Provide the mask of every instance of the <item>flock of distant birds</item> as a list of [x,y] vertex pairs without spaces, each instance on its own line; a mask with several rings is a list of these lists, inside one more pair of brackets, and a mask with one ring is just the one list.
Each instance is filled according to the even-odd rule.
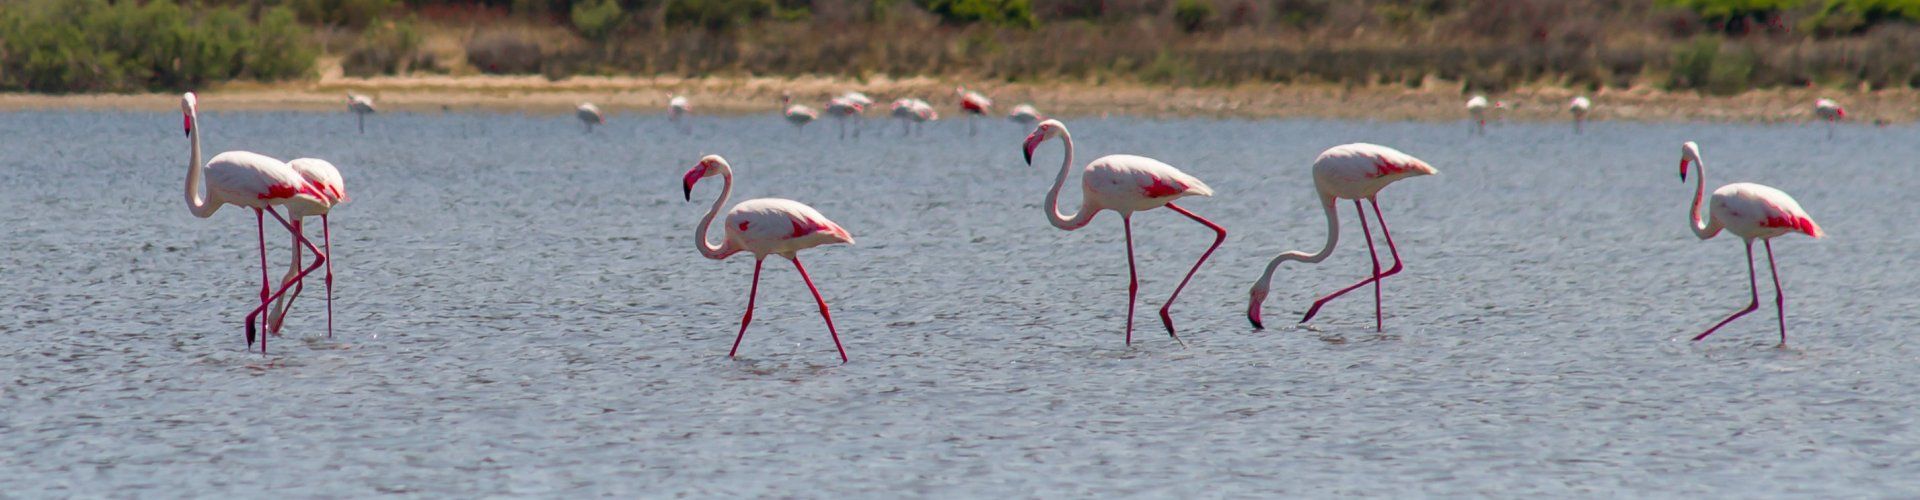
[[[261,253],[262,281],[260,304],[246,315],[246,342],[266,352],[266,335],[277,335],[306,276],[324,268],[329,338],[332,334],[330,236],[326,220],[331,207],[349,200],[338,168],[321,159],[303,158],[285,162],[246,151],[223,152],[202,165],[196,95],[187,92],[180,101],[191,152],[185,197],[192,214],[206,219],[224,204],[254,209]],[[1209,228],[1216,236],[1158,311],[1169,337],[1182,344],[1171,316],[1171,306],[1194,275],[1226,238],[1226,229],[1174,203],[1181,198],[1214,194],[1204,182],[1156,159],[1121,154],[1099,157],[1083,167],[1081,207],[1071,215],[1060,212],[1058,200],[1074,164],[1074,142],[1064,122],[1046,117],[1028,103],[1009,112],[1010,120],[1035,126],[1021,146],[1029,166],[1039,145],[1058,138],[1064,146],[1064,159],[1042,206],[1051,225],[1068,232],[1087,226],[1099,211],[1112,210],[1122,218],[1129,263],[1128,311],[1125,340],[1130,346],[1138,288],[1130,220],[1134,213],[1163,207]],[[1284,262],[1320,263],[1334,250],[1339,234],[1338,201],[1351,200],[1373,262],[1371,276],[1314,300],[1299,322],[1306,323],[1330,300],[1373,284],[1376,331],[1383,330],[1380,281],[1404,270],[1376,198],[1380,190],[1401,179],[1437,174],[1436,168],[1417,158],[1384,145],[1353,143],[1328,148],[1315,159],[1310,170],[1327,222],[1327,239],[1317,252],[1288,251],[1274,257],[1251,287],[1246,317],[1255,329],[1263,328],[1261,305],[1268,295],[1275,270]],[[721,193],[696,227],[696,247],[703,257],[720,260],[741,252],[751,253],[756,261],[746,307],[729,357],[736,355],[752,316],[761,268],[766,256],[777,255],[791,261],[816,300],[843,363],[849,360],[834,327],[828,305],[799,260],[797,252],[821,245],[854,243],[852,234],[804,203],[768,197],[743,201],[727,210],[720,242],[708,240],[709,229],[731,197],[735,171],[721,155],[707,155],[683,175],[683,194],[689,201],[696,182],[716,175],[722,179]],[[1703,241],[1727,230],[1745,241],[1751,303],[1691,339],[1697,341],[1758,308],[1759,296],[1752,244],[1759,239],[1767,252],[1779,319],[1780,347],[1786,344],[1785,301],[1771,247],[1771,238],[1796,233],[1820,239],[1824,232],[1791,196],[1777,189],[1754,183],[1727,184],[1706,195],[1704,161],[1696,142],[1682,143],[1679,173],[1683,183],[1691,171],[1697,179],[1689,227]],[[268,214],[293,235],[293,264],[276,289],[268,277],[264,218]],[[846,136],[845,119],[858,119],[875,102],[861,92],[849,92],[831,98],[824,109],[840,121],[840,137]],[[903,98],[892,102],[891,115],[916,134],[920,124],[938,119],[938,112],[923,99]],[[956,87],[957,107],[969,117],[969,135],[977,133],[972,118],[988,115],[994,103],[983,94]],[[781,98],[781,116],[798,130],[817,119],[819,113],[786,95]],[[1465,103],[1477,134],[1484,134],[1487,112],[1507,107],[1477,94]],[[694,109],[685,95],[669,94],[668,119],[682,127]],[[1825,98],[1815,101],[1815,116],[1831,124],[1847,116],[1840,104]],[[588,131],[606,122],[603,112],[591,103],[580,103],[575,112]],[[1570,99],[1568,107],[1577,134],[1593,108],[1585,96]],[[371,98],[349,93],[348,109],[357,115],[363,133],[365,116],[376,111]],[[1383,270],[1367,218],[1370,207],[1393,265]],[[306,237],[301,225],[307,217],[320,217],[324,240],[318,246]],[[315,254],[312,262],[303,266],[302,248]],[[285,218],[274,207],[285,207]]]

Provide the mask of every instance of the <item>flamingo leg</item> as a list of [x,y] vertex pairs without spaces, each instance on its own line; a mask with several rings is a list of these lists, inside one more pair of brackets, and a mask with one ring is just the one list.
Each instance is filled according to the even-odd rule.
[[[290,310],[292,303],[303,290],[303,282],[295,282],[294,288],[287,294],[275,300],[272,312],[268,314],[269,333],[277,336],[284,325],[285,316]],[[298,235],[291,235],[292,259],[290,268],[282,279],[283,284],[292,281],[299,271],[301,260]],[[302,220],[294,218],[293,223],[295,231],[302,231]]]
[[328,339],[333,338],[333,297],[332,290],[333,278],[330,239],[330,227],[328,215],[322,213],[321,218],[323,225],[323,245],[326,257],[324,281],[325,287],[325,298],[328,322]]
[[358,129],[359,133],[364,134],[364,113],[356,113],[358,120]]
[[[295,234],[299,243],[315,254],[315,262],[293,278],[292,282],[284,283],[272,296],[277,297],[287,292],[290,287],[301,280],[307,275],[322,267],[327,259],[326,255],[301,233],[297,231],[291,223],[270,207],[261,209],[272,215],[280,222],[282,226]],[[260,306],[251,311],[246,318],[246,332],[248,338],[252,338],[255,333],[254,319],[266,313],[270,300],[263,300]],[[261,337],[262,351],[264,355],[266,345],[265,338]],[[267,318],[261,317],[263,325]]]
[[1771,250],[1770,239],[1762,240],[1769,259],[1770,272],[1774,282],[1776,293],[1776,303],[1778,315],[1779,326],[1781,335],[1780,347],[1785,347],[1786,343],[1786,328],[1784,320],[1785,316],[1784,305],[1784,291],[1781,287],[1773,254]]
[[1138,286],[1131,229],[1130,215],[1123,215],[1123,225],[1125,230],[1129,269],[1129,298],[1127,310],[1126,344],[1131,345],[1131,331],[1133,326],[1134,312]]
[[809,276],[804,267],[796,256],[789,256],[790,260],[795,264],[796,268],[818,304],[822,316],[829,329],[831,336],[842,359],[844,364],[849,361],[832,321],[828,306],[815,286],[811,281]]
[[1192,267],[1160,310],[1160,316],[1170,336],[1180,342],[1170,316],[1170,308],[1180,293],[1199,269],[1215,250],[1222,245],[1226,236],[1226,229],[1206,219],[1180,207],[1172,203],[1167,203],[1166,207],[1176,212],[1186,216],[1208,227],[1216,232],[1216,237],[1212,244]]
[[1743,309],[1731,315],[1692,339],[1694,341],[1702,340],[1730,322],[1756,310],[1758,306],[1757,281],[1753,260],[1751,240],[1746,240],[1747,263],[1749,264],[1749,270],[1751,297],[1750,304]]
[[730,358],[734,357],[742,340],[744,339],[744,334],[752,318],[755,299],[757,295],[757,286],[764,258],[756,258],[752,283],[750,286],[749,297],[745,312],[741,320],[741,325],[737,336],[732,348],[729,353]]
[[1378,265],[1377,254],[1370,234],[1370,230],[1365,220],[1364,213],[1361,209],[1358,200],[1355,200],[1356,211],[1359,215],[1360,223],[1369,247],[1370,255],[1374,257],[1374,272],[1372,276],[1353,285],[1338,290],[1316,300],[1299,323],[1305,323],[1311,320],[1317,313],[1322,306],[1331,300],[1370,283],[1376,283],[1381,276]]
[[[255,208],[257,233],[259,244],[261,266],[262,284],[260,291],[261,307],[265,307],[268,302],[270,283],[267,267],[264,234],[264,214],[261,208]],[[247,318],[247,330],[246,339],[248,347],[252,347],[254,340],[254,318],[250,314]],[[265,352],[265,341],[264,336],[261,340],[262,352]]]

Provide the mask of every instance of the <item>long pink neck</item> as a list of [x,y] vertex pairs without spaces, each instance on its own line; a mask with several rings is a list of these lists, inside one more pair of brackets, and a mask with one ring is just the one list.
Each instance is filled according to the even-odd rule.
[[717,260],[724,259],[733,254],[738,252],[739,248],[734,248],[731,240],[724,239],[720,244],[712,244],[706,237],[712,222],[729,200],[732,191],[733,179],[731,171],[721,166],[722,170],[723,186],[721,194],[712,205],[708,213],[703,217],[696,230],[696,244],[700,252],[704,257]]
[[1329,194],[1321,193],[1321,201],[1327,219],[1328,235],[1323,248],[1316,252],[1311,254],[1299,251],[1291,251],[1280,254],[1269,262],[1263,273],[1253,286],[1254,293],[1261,295],[1270,288],[1270,282],[1278,266],[1287,261],[1299,261],[1309,263],[1318,263],[1327,258],[1336,246],[1339,232],[1339,223],[1335,208],[1336,198]]
[[1072,215],[1062,214],[1058,208],[1058,198],[1073,165],[1074,147],[1070,133],[1063,127],[1061,131],[1061,137],[1065,147],[1065,156],[1055,182],[1045,198],[1044,209],[1052,225],[1064,230],[1073,230],[1086,226],[1097,212],[1097,207],[1092,206],[1091,199],[1083,198],[1082,205],[1079,211]]
[[1703,161],[1696,155],[1689,154],[1696,166],[1696,193],[1689,212],[1691,220],[1689,226],[1699,239],[1709,239],[1720,233],[1721,227],[1718,221],[1702,222],[1701,207],[1704,197],[1705,175],[1705,166]]
[[216,212],[220,204],[209,200],[207,195],[203,195],[201,189],[204,179],[204,168],[202,164],[202,156],[200,123],[197,117],[197,110],[192,110],[188,116],[192,126],[189,130],[190,142],[190,157],[185,187],[185,198],[191,213],[200,218],[208,218]]

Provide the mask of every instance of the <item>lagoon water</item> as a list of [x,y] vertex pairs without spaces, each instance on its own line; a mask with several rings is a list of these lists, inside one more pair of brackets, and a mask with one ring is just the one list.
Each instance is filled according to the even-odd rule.
[[[206,148],[328,158],[344,170],[353,200],[334,214],[337,336],[329,340],[315,280],[266,356],[243,350],[241,319],[258,288],[252,216],[231,207],[204,221],[182,207],[187,148],[175,113],[23,112],[0,114],[0,450],[0,484],[10,497],[291,495],[301,497],[666,494],[701,496],[1214,496],[1243,495],[1902,496],[1920,491],[1920,284],[1913,219],[1920,214],[1920,129],[1846,126],[1829,142],[1820,126],[1598,123],[1576,137],[1564,123],[1500,125],[1475,138],[1459,123],[1070,119],[1081,161],[1122,151],[1161,158],[1210,183],[1218,195],[1182,204],[1228,228],[1230,237],[1173,309],[1188,349],[1162,334],[1155,311],[1211,237],[1202,226],[1162,210],[1135,218],[1143,289],[1134,346],[1122,345],[1127,272],[1119,218],[1108,212],[1076,233],[1051,228],[1038,207],[1062,156],[1056,141],[1022,164],[1019,127],[994,119],[971,139],[958,119],[935,124],[920,138],[835,139],[830,121],[798,135],[775,116],[700,118],[684,137],[657,116],[616,115],[591,135],[570,117],[470,113],[374,115],[362,137],[347,113],[228,113],[203,99]],[[1275,252],[1318,249],[1326,226],[1312,195],[1308,164],[1322,148],[1358,140],[1392,145],[1433,163],[1443,174],[1398,183],[1380,199],[1408,268],[1385,283],[1386,332],[1373,332],[1370,292],[1333,301],[1309,329],[1291,324],[1314,297],[1362,278],[1369,266],[1350,204],[1342,203],[1342,245],[1325,264],[1283,266],[1265,308],[1269,330],[1252,331],[1243,318],[1249,284]],[[692,229],[719,191],[711,180],[682,200],[680,175],[704,153],[726,154],[739,173],[735,201],[770,195],[805,201],[850,230],[860,242],[801,254],[832,308],[853,363],[841,366],[806,289],[785,261],[769,260],[741,358],[727,360],[752,268],[748,256],[710,262],[694,252]],[[1791,348],[1779,349],[1763,261],[1762,308],[1699,344],[1684,340],[1747,302],[1739,239],[1697,241],[1685,226],[1693,185],[1676,178],[1681,141],[1701,142],[1711,185],[1753,180],[1789,191],[1826,228],[1829,238],[1783,237],[1775,245],[1787,291]],[[276,278],[285,270],[285,232],[270,240]]]

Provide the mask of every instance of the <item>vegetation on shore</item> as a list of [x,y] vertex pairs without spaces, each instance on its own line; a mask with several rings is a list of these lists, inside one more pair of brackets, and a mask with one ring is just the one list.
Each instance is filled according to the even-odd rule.
[[1416,86],[1435,79],[1461,83],[1464,91],[1496,92],[1522,85],[1548,84],[1590,89],[1648,86],[1726,95],[1752,88],[1825,86],[1875,89],[1920,87],[1920,0],[14,0],[0,12],[0,90],[47,92],[176,90],[234,79],[274,80],[308,78],[325,66],[355,76],[420,73],[543,74],[554,80],[574,75],[833,75],[851,77],[932,75],[1006,81],[1121,81],[1180,86],[1216,86],[1255,83],[1318,83]]

